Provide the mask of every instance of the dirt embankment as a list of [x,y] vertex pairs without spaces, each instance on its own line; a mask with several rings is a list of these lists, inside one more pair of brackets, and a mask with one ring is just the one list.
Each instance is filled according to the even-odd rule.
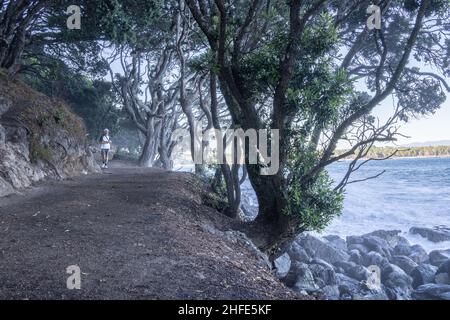
[[10,79],[0,71],[0,197],[17,191],[27,187],[33,183],[47,178],[60,179],[96,171],[98,167],[86,146],[86,131],[83,121],[72,112],[69,107],[60,100],[52,99],[33,90],[29,87],[17,80]]
[[[0,298],[15,299],[31,298],[46,299],[114,299],[293,299],[298,298],[292,291],[279,282],[247,240],[237,232],[229,231],[234,225],[229,219],[203,204],[201,200],[202,186],[193,175],[150,169],[128,168],[113,163],[112,168],[102,174],[74,178],[59,182],[47,182],[23,195],[14,195],[0,199]],[[77,264],[81,270],[81,290],[68,290],[66,286],[66,267]]]

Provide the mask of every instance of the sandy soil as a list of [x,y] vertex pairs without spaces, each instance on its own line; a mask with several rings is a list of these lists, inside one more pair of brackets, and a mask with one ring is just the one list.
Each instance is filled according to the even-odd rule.
[[[215,211],[201,204],[200,185],[191,175],[152,169],[141,169],[115,163],[101,174],[86,176],[58,182],[46,182],[20,194],[0,199],[0,298],[7,299],[290,299],[298,297],[275,278],[244,245],[208,231],[208,227],[226,230],[232,223]],[[81,270],[81,290],[68,290],[66,284],[67,278],[66,267],[77,264]]]

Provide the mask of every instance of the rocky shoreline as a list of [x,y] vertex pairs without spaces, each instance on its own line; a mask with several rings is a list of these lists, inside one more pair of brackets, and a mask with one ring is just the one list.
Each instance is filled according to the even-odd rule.
[[[332,300],[436,300],[450,300],[450,249],[444,250],[434,250],[428,253],[419,245],[411,245],[407,239],[399,235],[402,231],[396,230],[389,231],[379,230],[359,236],[348,236],[345,240],[336,235],[330,235],[320,238],[305,233],[300,235],[289,245],[283,249],[284,253],[274,261],[277,276],[284,283],[298,293],[317,296]],[[441,226],[434,228],[411,228],[409,232],[413,234],[419,234],[434,242],[450,240],[450,229]]]

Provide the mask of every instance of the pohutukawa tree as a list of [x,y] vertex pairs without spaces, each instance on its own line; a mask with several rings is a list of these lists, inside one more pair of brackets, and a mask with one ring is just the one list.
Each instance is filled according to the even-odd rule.
[[[261,176],[259,165],[246,165],[249,177],[259,202],[259,214],[250,229],[250,234],[261,248],[269,249],[294,236],[300,231],[321,228],[340,212],[345,184],[349,182],[348,176],[334,187],[325,169],[330,164],[352,154],[362,157],[370,146],[378,142],[395,141],[398,134],[398,124],[411,118],[432,113],[445,101],[444,91],[449,89],[444,79],[449,73],[450,25],[448,1],[428,0],[413,0],[403,1],[387,0],[375,1],[382,11],[382,29],[368,30],[366,9],[373,1],[340,0],[336,1],[318,0],[303,1],[299,0],[280,1],[262,0],[232,1],[224,0],[185,0],[207,44],[207,51],[204,56],[218,80],[221,93],[224,97],[234,124],[246,129],[272,128],[280,130],[280,170],[273,176]],[[371,112],[389,96],[394,100],[392,115],[388,120],[378,119]],[[338,142],[346,139],[349,145],[349,152],[336,154]],[[354,162],[349,168],[349,174],[357,168]]]
[[[111,80],[125,110],[131,120],[144,138],[139,164],[143,166],[161,166],[167,169],[172,167],[171,153],[175,144],[171,138],[171,134],[179,125],[179,119],[181,111],[178,104],[179,90],[178,79],[175,75],[177,66],[176,61],[176,42],[175,31],[176,3],[146,0],[130,1],[113,1],[109,2],[99,1],[97,11],[92,10],[91,21],[94,17],[98,17],[107,48],[106,53],[112,53],[107,60],[110,70]],[[88,0],[86,7],[91,9],[92,5]]]
[[49,0],[28,0],[6,1],[2,0],[0,3],[0,68],[6,69],[12,76],[19,71],[21,63],[21,57],[33,29],[39,21],[41,13],[50,2]]
[[[112,82],[116,91],[120,97],[124,108],[129,117],[144,137],[144,141],[139,162],[140,166],[149,167],[158,163],[167,169],[171,169],[170,153],[173,149],[170,133],[177,127],[177,120],[181,114],[175,103],[178,96],[178,83],[170,74],[174,53],[169,49],[163,48],[150,52],[141,52],[134,49],[121,47],[114,55],[110,63],[118,58],[121,66],[121,71],[115,74],[112,69],[110,71]],[[169,82],[172,77],[172,83]]]

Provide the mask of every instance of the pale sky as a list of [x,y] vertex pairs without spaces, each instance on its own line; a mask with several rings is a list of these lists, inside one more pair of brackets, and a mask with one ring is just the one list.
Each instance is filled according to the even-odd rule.
[[[450,140],[450,94],[443,89],[447,97],[447,98],[444,104],[437,110],[435,114],[417,119],[412,119],[407,123],[401,125],[400,133],[411,138],[399,137],[396,144],[402,145],[417,142],[427,142],[443,140]],[[393,102],[391,94],[379,105],[374,109],[373,114],[380,117],[380,119],[386,119],[393,113]],[[450,79],[446,78],[439,72],[430,66],[425,65],[413,59],[409,66],[419,67],[423,71],[436,73],[443,77],[450,84]],[[368,91],[364,83],[356,83],[356,89],[360,91]],[[373,93],[368,94],[373,95]]]
[[413,120],[402,127],[401,133],[412,137],[409,139],[402,138],[399,142],[401,144],[416,142],[424,142],[440,140],[450,140],[450,97],[447,97],[447,101],[443,105],[435,114],[419,120]]
[[[440,109],[435,112],[437,113],[418,119],[412,119],[407,123],[401,125],[400,133],[411,138],[399,137],[397,144],[401,145],[416,142],[426,142],[442,140],[450,140],[450,97],[447,93],[447,99]],[[378,106],[374,110],[373,114],[385,119],[392,113],[392,98],[388,97]]]

